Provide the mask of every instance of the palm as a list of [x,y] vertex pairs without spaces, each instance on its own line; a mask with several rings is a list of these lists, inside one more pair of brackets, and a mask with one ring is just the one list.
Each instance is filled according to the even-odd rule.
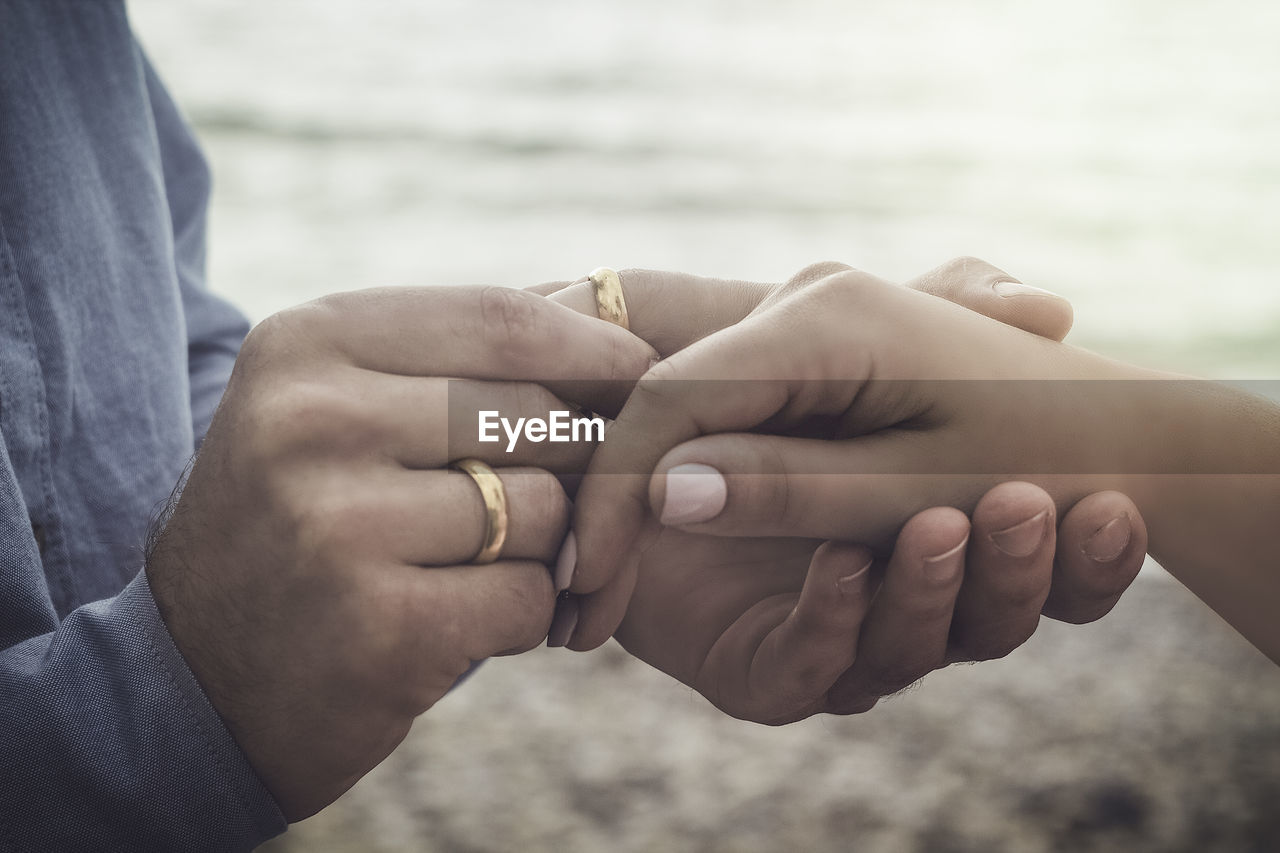
[[794,721],[824,710],[824,695],[778,695],[775,669],[785,661],[761,660],[765,638],[782,624],[798,602],[810,560],[820,541],[788,538],[746,539],[693,534],[665,527],[641,559],[636,588],[616,638],[629,652],[702,693],[714,705],[734,716],[772,724]]

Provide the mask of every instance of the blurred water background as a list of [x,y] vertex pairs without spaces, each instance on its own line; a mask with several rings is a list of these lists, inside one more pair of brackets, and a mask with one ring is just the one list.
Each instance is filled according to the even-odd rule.
[[[619,0],[259,0],[132,0],[138,34],[203,139],[215,171],[210,280],[255,318],[329,291],[380,284],[529,283],[577,276],[599,265],[673,268],[711,275],[779,281],[812,260],[841,259],[891,279],[907,279],[955,255],[974,254],[1071,299],[1077,311],[1072,341],[1139,362],[1223,378],[1280,378],[1280,6],[1263,2],[976,0],[972,2]],[[1103,623],[1079,629],[1047,623],[1034,641],[1004,661],[940,673],[861,719],[816,720],[775,731],[730,720],[612,646],[587,656],[546,650],[492,664],[420,721],[404,747],[339,803],[274,844],[273,850],[1021,850],[1280,850],[1280,677],[1274,667],[1156,568]]]

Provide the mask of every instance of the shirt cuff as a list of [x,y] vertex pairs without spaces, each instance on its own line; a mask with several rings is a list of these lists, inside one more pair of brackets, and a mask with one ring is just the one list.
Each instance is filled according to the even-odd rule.
[[[156,606],[145,572],[141,571],[114,600],[114,607],[148,639],[159,673],[176,698],[173,707],[181,708],[195,733],[203,743],[213,766],[209,783],[230,793],[244,807],[244,818],[236,823],[246,824],[261,842],[286,831],[287,822],[272,796],[257,775],[205,694],[175,644]],[[192,767],[193,776],[201,771]]]

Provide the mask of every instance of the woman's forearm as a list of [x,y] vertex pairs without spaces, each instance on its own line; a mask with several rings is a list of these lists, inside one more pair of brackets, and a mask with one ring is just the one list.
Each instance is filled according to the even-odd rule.
[[1134,500],[1148,524],[1152,556],[1274,661],[1280,662],[1280,621],[1275,614],[1280,603],[1280,438],[1280,409],[1271,403],[1214,383],[1177,381],[1144,383],[1146,417],[1158,427],[1145,434],[1146,447],[1136,450],[1145,461],[1123,477],[1123,488]]

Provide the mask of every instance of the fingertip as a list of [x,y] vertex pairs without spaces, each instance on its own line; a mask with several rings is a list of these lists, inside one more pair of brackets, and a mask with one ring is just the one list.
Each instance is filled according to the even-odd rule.
[[1056,509],[1052,498],[1041,487],[1026,482],[1014,481],[999,484],[987,492],[979,501],[973,512],[972,525],[976,542],[994,549],[1000,555],[1020,560],[1030,560],[1054,544],[1053,532],[1056,527]]
[[868,589],[874,557],[871,549],[861,544],[829,540],[818,547],[811,558],[806,584],[813,583],[827,592],[827,596],[839,599],[857,598],[864,596]]
[[575,534],[575,563],[568,588],[577,595],[595,593],[613,578],[631,553],[635,552],[646,522],[648,508],[621,479],[625,474],[589,474],[583,480],[576,497],[571,528]]
[[715,468],[703,463],[689,462],[675,465],[653,475],[650,480],[650,502],[653,512],[664,526],[680,526],[704,523],[717,517],[724,509],[728,496],[728,484],[723,474]]
[[1109,612],[1138,574],[1145,559],[1148,539],[1147,528],[1140,512],[1127,495],[1107,490],[1087,496],[1068,511],[1059,528],[1058,560],[1052,589],[1044,611],[1053,618],[1078,624],[1093,621]]
[[607,627],[608,620],[602,619],[598,608],[590,607],[589,597],[583,598],[571,596],[577,600],[574,622],[560,645],[572,651],[583,652],[597,648],[607,641],[612,634],[612,630]]
[[600,646],[611,637],[623,620],[636,582],[640,557],[636,555],[628,559],[617,574],[593,594],[579,597],[576,623],[565,644],[567,648],[576,651],[588,651]]
[[968,517],[961,510],[951,507],[934,507],[918,513],[907,522],[899,533],[894,552],[894,562],[925,562],[947,556],[957,548],[965,544],[970,536],[971,525]]
[[580,604],[578,598],[565,591],[557,597],[553,616],[546,635],[547,647],[564,647],[573,635],[579,619],[580,611]]
[[973,525],[995,528],[1002,528],[1026,519],[1045,509],[1054,509],[1053,500],[1043,488],[1025,481],[1010,481],[998,484],[986,492],[975,507],[973,514]]
[[990,293],[994,293],[996,298],[993,304],[993,318],[1044,338],[1061,341],[1071,329],[1073,322],[1073,307],[1067,299],[1053,292],[1009,279],[1003,279],[990,284]]

